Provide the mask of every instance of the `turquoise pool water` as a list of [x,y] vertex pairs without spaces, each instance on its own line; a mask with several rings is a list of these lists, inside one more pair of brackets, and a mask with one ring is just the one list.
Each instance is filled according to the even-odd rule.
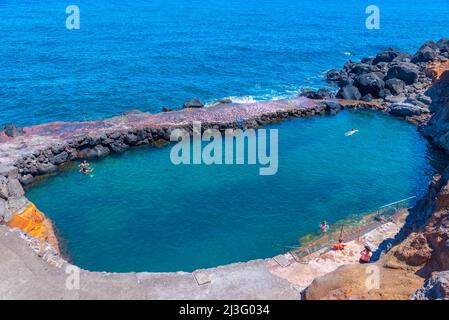
[[[432,174],[443,167],[446,160],[438,151],[432,150],[413,125],[391,117],[369,112],[343,112],[336,116],[292,120],[269,127],[279,129],[279,172],[273,176],[259,176],[257,166],[243,165],[205,165],[175,166],[169,161],[170,148],[141,148],[94,163],[95,173],[93,177],[83,176],[73,167],[29,190],[27,196],[54,221],[72,261],[83,268],[98,271],[185,271],[276,255],[281,251],[279,245],[297,245],[299,237],[316,230],[319,222],[325,219],[332,222],[357,213],[367,212],[379,206],[423,192]],[[346,138],[343,133],[354,127],[360,129],[360,133]]]

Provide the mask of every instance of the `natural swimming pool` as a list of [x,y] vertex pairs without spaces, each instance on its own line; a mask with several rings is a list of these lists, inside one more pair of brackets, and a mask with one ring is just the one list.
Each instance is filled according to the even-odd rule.
[[[74,166],[30,189],[26,196],[53,220],[73,262],[82,268],[94,271],[191,271],[195,269],[272,256],[280,253],[280,245],[296,245],[299,237],[316,230],[321,220],[336,221],[353,214],[367,212],[387,203],[422,193],[426,188],[432,174],[446,165],[446,159],[439,151],[432,149],[411,124],[382,114],[369,112],[343,112],[335,116],[292,120],[270,126],[279,130],[279,170],[274,176],[259,176],[259,166],[243,165],[200,165],[174,166],[170,160],[170,148],[140,148],[94,163],[95,171],[93,177],[80,175]],[[361,132],[349,138],[343,134],[351,128],[358,128]]]

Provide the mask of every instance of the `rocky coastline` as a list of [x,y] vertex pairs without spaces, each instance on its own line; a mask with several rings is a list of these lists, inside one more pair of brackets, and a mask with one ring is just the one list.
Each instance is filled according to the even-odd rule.
[[[69,162],[79,159],[103,158],[112,153],[121,153],[134,146],[163,144],[169,142],[171,130],[182,128],[192,132],[192,121],[201,121],[203,130],[213,128],[223,131],[228,128],[255,128],[292,118],[333,115],[343,110],[371,110],[385,112],[420,125],[419,129],[431,142],[449,152],[449,114],[448,110],[449,82],[449,39],[443,39],[435,43],[430,41],[424,44],[415,55],[404,54],[394,49],[386,49],[373,57],[365,58],[360,62],[349,61],[342,69],[327,71],[327,79],[340,88],[336,94],[325,89],[304,91],[298,98],[293,99],[240,104],[234,104],[227,100],[207,109],[197,100],[185,104],[182,110],[169,110],[156,114],[132,111],[117,117],[98,121],[66,123],[59,122],[20,128],[13,125],[6,126],[0,136],[0,223],[22,230],[42,244],[35,252],[50,252],[52,256],[57,256],[58,246],[50,221],[26,199],[24,189],[32,185],[36,178],[57,173],[60,167]],[[429,297],[431,289],[444,278],[444,274],[436,276],[432,272],[449,270],[449,250],[444,245],[449,239],[449,232],[447,210],[442,213],[442,208],[449,208],[449,202],[444,197],[449,184],[449,173],[436,178],[427,195],[412,212],[401,235],[403,241],[398,246],[415,246],[415,240],[429,248],[426,259],[434,261],[431,267],[427,266],[421,275],[429,279],[416,297]],[[382,268],[391,268],[393,259],[406,271],[417,272],[417,268],[410,268],[410,264],[417,264],[395,254],[393,250],[386,255],[389,264],[382,260]],[[318,298],[319,284],[314,283],[314,293],[306,290],[305,296]],[[342,290],[346,294],[332,297],[343,298],[352,297],[350,292]],[[423,222],[418,226],[416,217],[420,217]],[[345,286],[343,280],[340,289]],[[334,273],[338,278],[338,270]]]

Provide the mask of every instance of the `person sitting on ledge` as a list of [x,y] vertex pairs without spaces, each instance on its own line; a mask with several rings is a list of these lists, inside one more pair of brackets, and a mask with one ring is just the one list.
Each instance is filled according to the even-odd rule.
[[371,259],[372,255],[372,252],[370,247],[369,246],[365,246],[363,251],[359,254],[361,254],[359,261],[362,264],[369,263]]

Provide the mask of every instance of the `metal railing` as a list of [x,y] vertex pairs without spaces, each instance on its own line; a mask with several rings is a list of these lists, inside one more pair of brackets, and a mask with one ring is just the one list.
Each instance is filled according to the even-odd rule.
[[321,250],[330,249],[333,244],[337,243],[341,239],[344,243],[358,239],[363,235],[389,221],[392,221],[394,214],[400,209],[410,208],[414,203],[416,196],[393,202],[380,207],[367,213],[361,214],[353,215],[343,220],[331,224],[329,230],[325,234],[321,233],[310,234],[300,239],[299,246],[280,246],[286,254],[288,251],[298,262],[307,262],[303,259]]

